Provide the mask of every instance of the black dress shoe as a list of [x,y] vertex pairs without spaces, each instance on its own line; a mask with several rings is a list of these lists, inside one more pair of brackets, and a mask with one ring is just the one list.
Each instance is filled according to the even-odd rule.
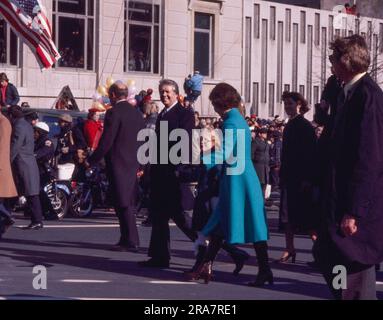
[[143,267],[160,268],[168,268],[169,266],[169,261],[154,260],[153,258],[146,261],[144,261],[138,262],[139,266]]
[[111,251],[124,252],[130,252],[137,253],[139,252],[139,248],[136,246],[129,246],[119,245],[119,244],[110,248]]
[[41,223],[32,223],[26,227],[22,228],[25,230],[37,230],[43,228],[43,223],[39,222]]

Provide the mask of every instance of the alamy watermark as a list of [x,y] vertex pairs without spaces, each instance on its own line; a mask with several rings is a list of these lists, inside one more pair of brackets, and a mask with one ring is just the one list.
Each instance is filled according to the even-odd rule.
[[42,290],[40,289],[46,290],[47,288],[47,270],[45,266],[41,265],[37,265],[33,267],[32,274],[36,274],[36,276],[34,276],[32,283],[33,288],[36,290]]
[[335,290],[340,290],[340,289],[344,290],[347,289],[347,270],[345,266],[341,265],[337,265],[333,267],[332,273],[335,275],[332,282],[332,285]]
[[[200,164],[202,160],[206,165],[216,164],[226,164],[226,175],[240,175],[244,172],[246,163],[245,158],[246,133],[245,129],[226,129],[223,131],[219,129],[212,130],[206,129],[193,129],[191,135],[185,130],[180,128],[169,131],[168,122],[160,122],[159,140],[154,129],[143,129],[138,133],[137,140],[143,143],[138,150],[137,155],[137,160],[142,165],[149,164],[172,164],[176,165],[183,164]],[[214,139],[214,152],[207,151],[203,153],[203,161],[201,158],[201,139]]]

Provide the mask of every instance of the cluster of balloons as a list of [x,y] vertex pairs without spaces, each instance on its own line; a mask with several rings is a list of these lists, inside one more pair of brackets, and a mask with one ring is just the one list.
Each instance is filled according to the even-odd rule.
[[[108,76],[105,85],[101,85],[101,84],[97,87],[97,91],[93,94],[92,98],[93,102],[90,110],[94,110],[102,112],[107,110],[111,108],[111,104],[110,100],[108,96],[108,91],[111,85],[115,83],[114,79],[110,76]],[[135,86],[135,80],[128,80],[126,84],[127,84],[128,88],[128,101],[131,105],[136,106],[137,102],[135,96],[137,92],[137,88]],[[116,82],[122,82],[120,79]]]

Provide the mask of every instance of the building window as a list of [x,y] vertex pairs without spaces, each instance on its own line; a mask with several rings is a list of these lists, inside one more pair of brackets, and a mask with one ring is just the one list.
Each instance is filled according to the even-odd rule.
[[94,1],[90,0],[64,1],[65,0],[54,0],[53,11],[53,37],[56,45],[61,55],[61,59],[57,62],[59,67],[76,68],[90,70],[94,70],[95,50],[95,10]]
[[293,52],[292,71],[292,91],[296,91],[297,89],[298,66],[298,25],[299,24],[295,23],[293,25]]
[[326,27],[322,27],[322,35],[321,54],[321,88],[323,89],[325,85],[326,77],[327,57],[327,31]]
[[290,92],[290,84],[285,84],[284,87],[284,91],[289,92]]
[[313,62],[313,26],[309,24],[308,29],[308,36],[307,43],[308,41],[307,56],[307,80],[306,84],[307,90],[307,96],[306,98],[309,104],[313,103],[312,102],[312,74],[313,70],[312,66]]
[[0,63],[10,65],[17,65],[18,51],[18,42],[16,34],[13,32],[5,20],[0,20]]
[[348,30],[348,36],[352,36],[353,34],[353,30]]
[[379,52],[382,53],[383,53],[383,23],[380,23],[379,32]]
[[319,13],[315,13],[315,37],[314,41],[316,46],[319,46],[320,42],[320,15]]
[[289,42],[291,41],[291,9],[286,9],[285,13],[285,17],[286,33],[286,41]]
[[360,32],[360,21],[359,19],[355,19],[355,34],[357,34],[357,36]]
[[279,20],[278,24],[278,28],[277,49],[277,82],[276,86],[277,94],[276,98],[277,102],[281,102],[282,89],[283,69],[283,45],[284,41],[283,36],[283,22]]
[[261,35],[262,35],[261,56],[261,102],[266,104],[267,100],[267,64],[268,44],[268,23],[267,19],[262,19],[262,30]]
[[269,105],[268,115],[269,117],[273,117],[275,112],[274,110],[275,104],[275,92],[274,85],[273,83],[269,83],[269,96],[268,107]]
[[313,96],[314,100],[314,104],[319,103],[319,86],[314,86],[313,94],[314,98]]
[[213,77],[213,72],[212,68],[213,64],[213,15],[203,13],[195,12],[194,23],[194,70],[198,70],[203,75],[209,77]]
[[299,85],[299,92],[304,98],[305,96],[305,86],[303,85]]
[[367,42],[369,50],[371,50],[372,42],[372,30],[373,32],[372,27],[372,21],[368,21],[367,26]]
[[305,11],[301,11],[300,14],[300,41],[301,43],[305,43],[306,41],[306,13]]
[[244,85],[245,91],[245,98],[246,102],[250,102],[251,100],[250,92],[251,88],[251,36],[252,22],[250,17],[246,17],[245,28],[245,81]]
[[125,21],[126,35],[124,40],[126,49],[124,58],[125,68],[124,66],[125,71],[146,72],[158,74],[159,73],[160,57],[160,22],[161,18],[159,0],[139,1],[127,1],[125,9]]
[[254,4],[254,37],[258,39],[259,39],[260,35],[260,5],[258,4]]
[[340,29],[335,29],[335,38],[339,38],[341,34],[340,31]]
[[260,115],[259,114],[259,84],[258,82],[254,82],[253,85],[253,101],[252,114]]
[[270,8],[270,38],[271,40],[275,40],[275,36],[276,20],[276,7],[272,6]]
[[373,34],[373,39],[372,58],[372,64],[371,75],[375,82],[377,81],[378,69],[378,53],[379,51],[378,36],[377,34]]
[[334,41],[334,16],[330,15],[329,18],[329,24],[328,28],[329,36],[328,38],[330,43]]

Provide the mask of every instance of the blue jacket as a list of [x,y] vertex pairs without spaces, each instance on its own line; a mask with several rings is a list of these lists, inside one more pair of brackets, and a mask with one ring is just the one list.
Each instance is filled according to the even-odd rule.
[[195,74],[197,75],[193,75],[190,80],[187,81],[187,85],[191,90],[198,91],[202,92],[202,88],[204,77],[199,74]]
[[18,92],[16,88],[13,84],[9,83],[8,84],[6,91],[5,102],[4,100],[1,93],[0,94],[0,102],[1,106],[13,105],[17,105],[20,100]]

